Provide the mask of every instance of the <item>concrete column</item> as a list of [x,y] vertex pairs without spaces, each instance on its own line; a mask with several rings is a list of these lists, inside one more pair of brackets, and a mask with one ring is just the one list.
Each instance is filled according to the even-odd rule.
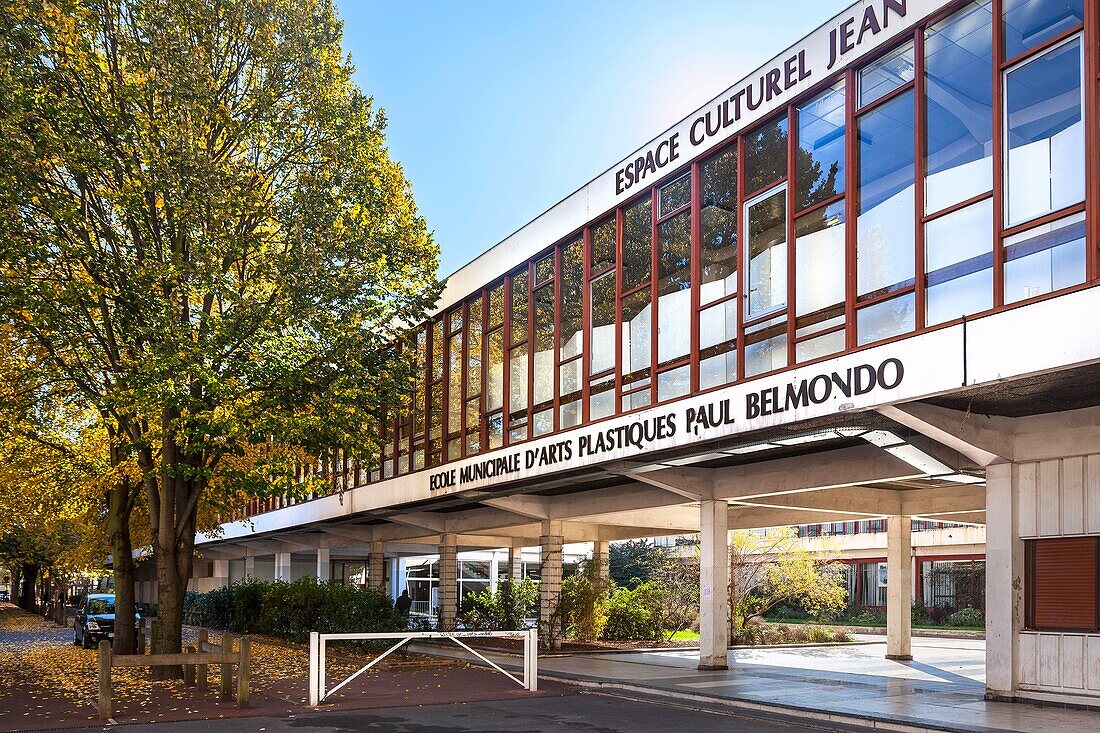
[[887,649],[886,658],[896,660],[911,660],[913,574],[911,518],[906,516],[890,516],[887,520]]
[[255,556],[246,556],[245,561],[245,578],[256,578],[255,569]]
[[285,581],[289,582],[291,579],[291,553],[275,553],[275,560],[274,578],[278,581]]
[[490,559],[489,580],[490,578],[490,591],[495,594],[498,589],[499,565],[500,560],[498,551],[494,551]]
[[368,588],[380,589],[384,589],[384,546],[382,542],[371,542],[369,552],[368,563],[367,584]]
[[316,578],[319,583],[327,582],[331,580],[331,572],[330,549],[326,548],[318,548],[316,555]]
[[542,533],[540,537],[540,560],[541,564],[540,583],[540,621],[539,626],[542,642],[548,649],[560,649],[563,634],[562,621],[559,611],[562,576],[562,546],[564,541],[562,522],[555,520],[547,520],[542,522]]
[[699,668],[705,670],[727,669],[729,594],[729,553],[728,520],[729,506],[725,500],[702,500],[700,504],[700,635]]
[[405,590],[407,584],[405,576],[403,559],[398,557],[394,557],[390,559],[390,596],[395,599]]
[[1018,469],[1012,464],[990,465],[986,471],[986,694],[988,698],[1001,699],[1014,697],[1018,685],[1019,647],[1020,632],[1023,626],[1023,607],[1024,547],[1019,535],[1019,503]]
[[214,560],[212,564],[212,576],[214,580],[214,588],[226,588],[229,584],[229,560]]
[[508,579],[515,581],[519,581],[523,579],[522,551],[521,547],[512,546],[508,550],[508,570],[507,575]]
[[597,541],[593,542],[592,559],[598,570],[598,575],[602,580],[607,581],[610,577],[609,573],[610,569],[609,542],[605,541]]
[[457,536],[452,533],[446,533],[441,536],[439,548],[439,613],[438,626],[440,630],[449,631],[455,628],[458,607],[457,566]]

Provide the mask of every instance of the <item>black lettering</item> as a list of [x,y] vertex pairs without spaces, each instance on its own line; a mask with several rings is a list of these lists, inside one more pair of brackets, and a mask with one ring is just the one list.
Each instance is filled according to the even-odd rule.
[[706,125],[709,121],[709,111],[706,115],[695,119],[692,124],[689,131],[689,140],[693,146],[701,145],[704,140],[703,136],[696,134],[701,122]]
[[616,173],[616,194],[620,194],[625,191],[624,184],[624,169],[619,169]]
[[760,397],[759,393],[751,392],[746,395],[746,419],[752,420],[760,416]]
[[877,373],[874,367],[868,364],[864,364],[856,367],[854,371],[854,387],[853,391],[855,395],[862,395],[874,389],[877,383]]
[[801,380],[797,386],[792,383],[787,386],[785,407],[788,409],[796,409],[800,407],[808,406],[809,402],[807,380]]
[[830,30],[829,36],[830,56],[827,70],[831,70],[836,63],[838,56],[838,50],[837,29]]
[[815,404],[820,404],[828,400],[831,395],[832,387],[832,381],[828,375],[817,375],[809,382],[809,396],[811,401]]
[[907,15],[906,0],[884,0],[883,5],[883,27],[888,29],[891,10],[899,17],[903,18]]
[[791,56],[784,64],[784,89],[786,90],[791,88],[796,82],[795,78],[796,74],[796,69],[795,67],[798,61],[798,56]]
[[[893,389],[900,385],[904,377],[904,367],[901,361],[896,358],[890,358],[881,363],[877,371],[877,377],[879,385],[884,389]],[[888,381],[886,376],[888,373],[887,369],[888,365],[892,365],[894,373],[892,380]]]
[[873,36],[877,34],[882,30],[873,6],[868,6],[865,12],[858,36],[856,42],[857,44],[862,43],[865,34],[870,31]]
[[769,101],[782,93],[779,83],[782,73],[780,69],[774,68],[767,72],[766,77],[766,81],[767,89],[765,99]]
[[679,144],[678,140],[679,133],[674,133],[669,139],[669,144],[670,154],[669,161],[675,161],[679,156],[678,146]]
[[840,44],[840,53],[845,54],[854,49],[854,44],[852,40],[855,32],[853,26],[855,22],[855,18],[850,18],[841,25],[840,31],[841,35]]
[[852,369],[848,369],[843,378],[836,372],[832,373],[832,381],[845,397],[851,397],[852,387]]

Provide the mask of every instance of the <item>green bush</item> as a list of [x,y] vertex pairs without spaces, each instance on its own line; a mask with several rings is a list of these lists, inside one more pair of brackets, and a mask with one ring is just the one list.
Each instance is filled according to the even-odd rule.
[[490,589],[468,595],[464,598],[459,618],[461,625],[468,629],[479,630],[520,630],[526,627],[526,618],[538,615],[538,585],[529,579],[518,582],[509,580],[501,581],[495,593]]
[[195,600],[195,608],[201,612],[203,625],[216,629],[223,629],[239,633],[261,633],[296,641],[307,641],[311,631],[327,633],[378,632],[403,630],[406,620],[395,611],[389,595],[382,590],[351,588],[332,583],[319,583],[310,577],[293,582],[246,580],[202,595]]
[[665,631],[662,627],[662,592],[655,582],[650,581],[633,588],[616,588],[610,593],[606,608],[607,621],[603,630],[603,639],[618,641],[639,640],[662,640]]
[[984,626],[984,615],[982,611],[978,609],[968,607],[951,614],[948,620],[949,624],[955,626],[972,626],[977,627]]

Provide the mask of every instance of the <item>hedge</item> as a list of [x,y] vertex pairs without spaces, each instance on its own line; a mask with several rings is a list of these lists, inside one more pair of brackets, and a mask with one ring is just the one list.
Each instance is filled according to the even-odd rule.
[[312,630],[323,633],[367,633],[401,631],[406,628],[407,619],[396,611],[388,594],[383,590],[352,588],[329,582],[319,583],[311,577],[292,582],[248,579],[189,599],[189,608],[199,614],[203,626],[240,633],[259,633],[301,642],[307,641]]

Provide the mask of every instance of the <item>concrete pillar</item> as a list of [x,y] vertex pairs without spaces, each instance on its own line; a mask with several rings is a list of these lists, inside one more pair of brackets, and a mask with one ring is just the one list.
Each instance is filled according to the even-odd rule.
[[609,542],[605,541],[597,541],[593,543],[592,557],[593,563],[598,567],[598,574],[601,579],[605,581],[609,580],[610,576],[609,574],[610,570]]
[[728,505],[725,500],[702,500],[700,504],[700,632],[699,669],[708,670],[727,669],[729,594],[729,568]]
[[498,591],[499,564],[500,560],[498,551],[494,551],[491,556],[490,561],[489,577],[490,583],[490,591],[494,594]]
[[564,541],[562,522],[557,520],[545,520],[542,524],[542,533],[540,537],[540,555],[541,569],[539,586],[540,590],[540,621],[539,626],[542,642],[548,649],[560,649],[564,629],[559,611],[562,576],[562,546]]
[[452,533],[446,533],[441,536],[439,548],[439,609],[438,628],[445,631],[454,630],[456,621],[458,607],[457,566],[457,536]]
[[247,579],[256,577],[255,568],[255,557],[250,555],[245,557],[245,578]]
[[390,558],[390,596],[395,599],[405,590],[407,585],[405,576],[404,565],[404,559],[397,557]]
[[990,465],[986,471],[986,695],[991,699],[1013,698],[1018,684],[1019,640],[1024,621],[1023,608],[1024,546],[1019,534],[1019,506],[1018,468],[1012,464]]
[[384,579],[384,547],[383,542],[370,542],[368,562],[367,584],[368,588],[381,589],[385,588]]
[[512,546],[508,550],[508,568],[507,575],[508,579],[515,581],[519,581],[523,579],[522,551],[521,547]]
[[214,580],[213,584],[214,588],[226,588],[229,584],[229,560],[214,560],[212,564],[212,576]]
[[913,573],[912,544],[912,518],[905,516],[890,516],[887,520],[887,649],[886,658],[894,660],[911,660]]
[[291,553],[275,553],[275,560],[274,579],[278,581],[284,581],[289,582],[291,579]]
[[327,582],[331,580],[331,572],[330,549],[326,548],[318,548],[316,555],[316,578],[319,583]]

